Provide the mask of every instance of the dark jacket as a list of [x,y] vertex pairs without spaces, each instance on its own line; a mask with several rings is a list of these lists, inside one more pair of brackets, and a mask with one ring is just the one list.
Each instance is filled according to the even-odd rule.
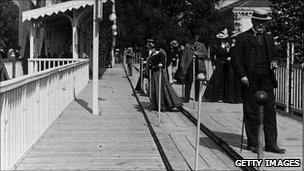
[[[254,66],[256,58],[256,54],[258,54],[258,50],[257,49],[259,45],[258,40],[254,37],[254,33],[252,29],[251,29],[247,31],[238,35],[236,39],[236,43],[233,49],[231,63],[233,68],[237,75],[238,79],[240,79],[246,75],[248,79],[251,72],[252,74],[254,70]],[[270,74],[270,78],[274,88],[278,87],[277,86],[277,82],[274,73],[274,71],[270,69],[270,63],[275,60],[274,59],[275,49],[273,37],[271,35],[264,33],[263,36],[266,48],[266,54],[268,59],[268,63]]]
[[180,67],[182,71],[182,73],[184,76],[187,72],[192,62],[193,56],[193,54],[195,50],[198,51],[197,61],[198,63],[197,73],[195,74],[202,73],[206,74],[206,67],[204,61],[207,57],[208,56],[207,51],[204,44],[199,42],[198,42],[196,46],[196,48],[194,45],[190,44],[186,44],[186,45],[180,60]]

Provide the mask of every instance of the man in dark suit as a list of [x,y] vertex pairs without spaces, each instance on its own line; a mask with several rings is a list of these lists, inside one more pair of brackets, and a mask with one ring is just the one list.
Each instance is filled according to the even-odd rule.
[[[199,34],[194,32],[192,34],[192,42],[186,44],[186,45],[180,60],[180,66],[182,71],[182,75],[186,76],[185,77],[185,95],[184,102],[188,103],[190,98],[190,94],[193,80],[193,58],[195,55],[195,69],[196,79],[198,75],[201,78],[205,77],[206,73],[206,68],[205,64],[204,59],[207,58],[207,52],[206,48],[204,44],[198,41],[199,39]],[[195,80],[195,98],[196,102],[198,100],[199,92],[199,81]]]
[[265,151],[283,154],[286,150],[277,146],[277,127],[275,105],[275,99],[274,90],[277,86],[277,82],[273,71],[278,67],[277,63],[274,59],[275,49],[273,37],[265,32],[265,26],[267,21],[271,19],[268,15],[267,11],[263,10],[255,10],[252,16],[252,20],[253,27],[249,30],[237,36],[236,43],[233,50],[231,64],[242,84],[243,107],[244,113],[244,120],[248,142],[247,143],[248,149],[255,153],[257,152],[258,142],[258,133],[259,117],[257,110],[258,105],[254,99],[254,95],[257,91],[262,90],[268,94],[268,100],[265,105],[264,116]]

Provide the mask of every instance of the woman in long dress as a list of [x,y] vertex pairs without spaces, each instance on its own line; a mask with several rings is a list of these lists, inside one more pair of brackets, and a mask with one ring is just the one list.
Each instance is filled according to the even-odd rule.
[[225,80],[223,81],[225,82],[224,87],[224,96],[223,101],[226,103],[240,103],[242,102],[241,93],[241,86],[237,77],[233,69],[230,61],[231,59],[231,53],[233,49],[234,45],[234,36],[236,36],[235,34],[229,37],[231,37],[232,38],[230,46],[228,53],[228,57],[224,65]]
[[217,37],[219,40],[218,45],[213,48],[212,49],[211,53],[211,57],[213,57],[213,67],[214,71],[210,79],[203,96],[206,100],[213,102],[223,102],[224,98],[224,91],[225,75],[224,66],[226,61],[229,56],[228,49],[227,49],[229,45],[228,40],[228,30],[226,29],[217,35]]
[[160,48],[156,46],[152,49],[152,54],[147,60],[147,64],[149,65],[146,65],[144,74],[147,77],[149,69],[151,69],[152,73],[151,80],[151,87],[152,91],[151,98],[151,106],[152,110],[158,110],[159,88],[159,69],[158,65],[161,63],[162,64],[161,73],[161,111],[171,111],[173,108],[178,107],[183,105],[181,100],[177,95],[170,83],[169,83],[166,67],[166,62],[165,56],[164,54],[160,52]]

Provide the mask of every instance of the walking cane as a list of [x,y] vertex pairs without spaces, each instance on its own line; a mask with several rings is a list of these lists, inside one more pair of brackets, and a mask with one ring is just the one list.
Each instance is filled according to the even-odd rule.
[[149,68],[149,95],[150,103],[152,98],[152,92],[151,94],[152,90],[152,85],[151,87],[152,79],[152,71],[150,67]]
[[[255,99],[258,104],[259,104],[258,109],[259,119],[258,136],[258,159],[263,160],[264,160],[263,151],[263,133],[264,125],[263,127],[264,113],[264,105],[268,97],[267,93],[264,91],[259,91],[255,93]],[[260,170],[264,170],[264,162],[262,162],[262,165],[257,169]]]
[[[244,125],[245,123],[244,123],[244,114],[243,114],[243,119],[242,119],[242,128],[241,129],[242,132],[241,132],[241,146],[240,146],[240,152],[242,152],[242,149],[243,149],[243,140],[244,140]],[[244,112],[243,112],[244,113]]]
[[186,85],[182,84],[182,97],[184,100],[185,96],[185,86]]
[[[152,97],[152,71],[150,67],[149,68],[149,93],[150,105],[151,103]],[[150,110],[152,110],[152,105],[151,105],[150,106]]]
[[160,63],[158,64],[159,70],[159,83],[158,87],[159,85],[158,92],[158,120],[159,118],[158,122],[158,126],[160,126],[161,116],[161,76],[162,78],[161,70],[163,65]]
[[192,85],[193,89],[193,109],[195,109],[195,60],[196,58],[194,54],[193,57],[193,80],[192,84],[194,85]]
[[202,83],[204,78],[202,78],[198,77],[199,83],[199,92],[198,107],[197,118],[197,122],[196,139],[196,146],[195,159],[194,170],[197,171],[198,169],[198,157],[199,141],[200,125],[200,118],[201,112],[202,90]]
[[143,89],[143,58],[140,58],[140,92],[142,95]]

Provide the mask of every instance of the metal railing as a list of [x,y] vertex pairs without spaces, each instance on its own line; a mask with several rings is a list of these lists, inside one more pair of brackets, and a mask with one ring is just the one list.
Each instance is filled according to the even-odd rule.
[[0,164],[0,170],[14,169],[14,166],[18,163],[31,147],[34,143],[35,144],[54,120],[61,114],[68,105],[88,83],[89,60],[78,61],[39,72],[30,75],[22,76],[18,78],[2,82],[0,82],[0,119],[1,123]]

